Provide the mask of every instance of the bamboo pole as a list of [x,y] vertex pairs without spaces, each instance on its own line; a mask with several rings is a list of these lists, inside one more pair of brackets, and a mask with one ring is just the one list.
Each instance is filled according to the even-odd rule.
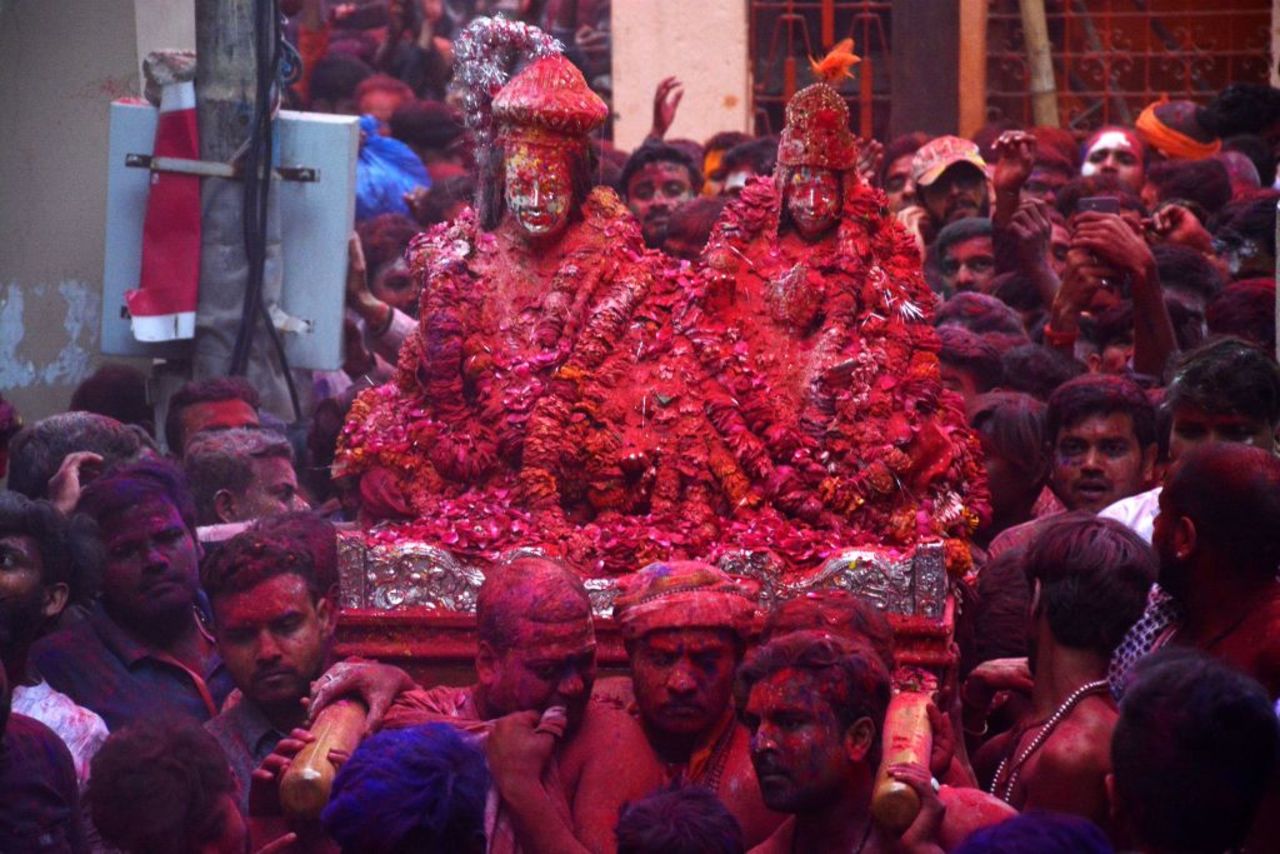
[[1055,83],[1045,10],[1044,0],[1019,0],[1028,60],[1033,119],[1036,126],[1059,127],[1059,120]]
[[986,100],[987,84],[986,77],[988,0],[959,0],[959,23],[958,128],[960,136],[970,138],[986,122]]

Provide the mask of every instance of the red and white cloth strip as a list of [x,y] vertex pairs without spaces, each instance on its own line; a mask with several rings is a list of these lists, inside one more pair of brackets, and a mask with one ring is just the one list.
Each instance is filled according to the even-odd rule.
[[[133,334],[138,341],[153,342],[189,339],[194,336],[201,248],[201,190],[200,177],[170,172],[152,172],[145,218],[139,287],[126,293],[126,302],[131,318]],[[162,90],[153,156],[199,160],[199,150],[194,82],[167,83]]]

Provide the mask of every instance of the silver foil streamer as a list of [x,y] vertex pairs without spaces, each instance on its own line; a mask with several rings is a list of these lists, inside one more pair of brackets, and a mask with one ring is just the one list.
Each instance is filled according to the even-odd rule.
[[453,82],[461,94],[465,123],[473,132],[477,145],[484,150],[493,144],[492,100],[508,80],[519,63],[563,53],[563,46],[559,41],[534,26],[500,17],[478,17],[458,34],[453,43],[455,58]]
[[[778,558],[770,553],[741,550],[723,555],[718,564],[724,571],[752,579],[760,585],[759,606],[766,611],[777,602],[822,589],[843,589],[864,597],[889,613],[938,619],[943,615],[948,584],[942,542],[926,541],[910,552],[869,548],[848,549],[809,573],[785,572]],[[357,533],[340,537],[341,606],[390,611],[418,608],[455,612],[474,612],[477,593],[485,577],[482,570],[437,547],[416,542],[368,546]],[[615,578],[585,580],[593,611],[599,618],[609,616],[619,589]],[[522,557],[542,555],[538,549],[514,549],[497,558],[500,566]]]

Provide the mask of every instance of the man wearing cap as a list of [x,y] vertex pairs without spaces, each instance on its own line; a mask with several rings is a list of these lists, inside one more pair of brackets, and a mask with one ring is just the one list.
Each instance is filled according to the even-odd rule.
[[765,840],[783,819],[764,805],[750,759],[748,730],[736,718],[731,696],[736,669],[742,659],[756,609],[747,586],[704,562],[677,561],[650,564],[626,580],[624,590],[613,606],[630,660],[635,699],[629,710],[639,718],[649,745],[663,767],[665,780],[672,785],[699,785],[714,791],[741,824],[748,848]]
[[948,224],[964,218],[988,216],[989,200],[987,166],[974,142],[954,136],[942,136],[928,142],[917,151],[912,162],[912,179],[919,205],[906,208],[898,214],[899,220],[916,235],[922,247],[931,244],[941,229]]

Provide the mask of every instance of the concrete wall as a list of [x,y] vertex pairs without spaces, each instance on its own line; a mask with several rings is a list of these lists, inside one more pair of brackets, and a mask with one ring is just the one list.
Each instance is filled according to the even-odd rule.
[[112,99],[139,93],[140,56],[157,47],[194,47],[193,0],[7,0],[0,5],[0,224],[0,393],[13,400],[28,423],[66,408],[73,387],[97,365],[104,242],[108,105]]
[[14,401],[28,422],[66,407],[72,387],[91,371],[97,352],[103,253],[106,176],[107,107],[111,99],[137,92],[136,38],[133,0],[9,0],[0,11],[0,137],[4,146],[0,162],[0,390]]
[[651,126],[653,93],[662,77],[673,74],[685,83],[685,94],[668,137],[702,141],[720,130],[750,131],[750,70],[747,46],[747,2],[741,0],[616,0],[612,3],[613,96],[616,118],[615,139],[619,148],[632,149],[642,141]]

